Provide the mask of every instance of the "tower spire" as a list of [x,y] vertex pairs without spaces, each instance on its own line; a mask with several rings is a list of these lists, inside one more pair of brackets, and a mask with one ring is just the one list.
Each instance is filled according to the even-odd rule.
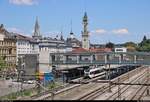
[[86,0],[84,0],[84,10],[86,13]]
[[36,39],[40,39],[41,37],[40,30],[40,26],[38,21],[38,17],[36,15],[36,20],[34,29],[34,33],[32,37]]
[[87,49],[91,48],[90,47],[89,34],[87,26],[88,26],[88,17],[86,11],[84,14],[83,21],[83,25],[82,38],[82,48]]

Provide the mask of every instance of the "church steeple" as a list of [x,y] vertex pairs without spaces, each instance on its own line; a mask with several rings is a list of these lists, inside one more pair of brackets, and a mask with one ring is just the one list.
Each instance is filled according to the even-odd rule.
[[89,34],[87,26],[88,26],[88,17],[86,11],[84,14],[83,21],[83,25],[82,38],[82,48],[87,49],[91,48],[90,47]]
[[86,22],[87,24],[88,18],[86,11],[84,14],[83,21],[84,22]]
[[34,33],[32,37],[36,39],[38,39],[42,38],[41,34],[40,33],[40,26],[38,21],[38,17],[36,17],[36,20],[34,29]]

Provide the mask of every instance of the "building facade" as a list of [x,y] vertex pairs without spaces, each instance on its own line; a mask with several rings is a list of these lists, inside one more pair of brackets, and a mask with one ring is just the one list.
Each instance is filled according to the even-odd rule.
[[14,36],[5,29],[3,24],[1,24],[0,29],[0,55],[6,63],[6,66],[5,71],[9,73],[14,72],[16,72],[16,37]]
[[82,47],[81,44],[82,46],[81,40],[80,42],[77,38],[76,39],[74,34],[71,29],[70,35],[66,40],[66,45],[72,47],[73,48],[77,48]]
[[127,52],[127,48],[125,47],[116,47],[115,50],[115,52]]
[[51,63],[50,54],[53,53],[62,53],[73,50],[70,48],[72,47],[67,47],[65,41],[65,40],[58,39],[54,38],[55,39],[48,37],[46,38],[44,38],[38,42],[39,44],[39,64],[40,72],[51,72],[52,68],[52,65],[49,63]]
[[64,39],[62,35],[62,33],[59,39],[58,36],[56,38],[46,37],[42,37],[42,34],[40,32],[40,26],[38,22],[38,19],[36,18],[35,26],[34,28],[34,32],[32,37],[35,42],[38,46],[37,48],[40,50],[38,50],[39,60],[39,72],[42,73],[48,73],[52,71],[52,65],[49,63],[51,63],[50,54],[53,53],[57,53],[55,52],[62,53],[69,51],[72,51],[72,47],[69,45],[67,43]]
[[17,50],[17,55],[32,54],[38,54],[39,50],[38,52],[38,45],[32,38],[18,34],[15,34],[17,39],[17,44],[16,42]]

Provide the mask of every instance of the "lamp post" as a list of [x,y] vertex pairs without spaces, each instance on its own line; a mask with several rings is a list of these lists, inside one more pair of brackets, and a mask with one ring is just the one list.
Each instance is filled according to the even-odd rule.
[[52,91],[51,92],[51,100],[54,100],[55,93]]
[[[56,47],[56,52],[57,54],[56,59],[57,63],[56,67],[58,70],[59,66],[58,66],[60,58],[59,53],[59,42],[57,42]],[[54,77],[57,78],[57,76]],[[55,73],[55,75],[56,75],[56,74]]]
[[[20,71],[21,81],[21,91],[20,89],[21,93],[23,92],[23,77],[24,71],[22,70]],[[21,94],[21,95],[22,95],[22,94]]]

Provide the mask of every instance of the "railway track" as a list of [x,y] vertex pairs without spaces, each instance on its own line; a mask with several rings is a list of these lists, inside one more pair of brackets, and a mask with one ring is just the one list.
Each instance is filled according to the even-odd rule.
[[[39,94],[39,95],[31,97],[32,100],[42,100],[51,99],[51,91],[47,91],[47,92]],[[88,98],[88,95],[93,94],[93,95],[97,93],[96,91],[101,90],[103,93],[104,91],[103,90],[107,91],[105,90],[108,90],[108,84],[107,83],[103,83],[103,85],[99,88],[98,88],[95,90],[89,93],[88,93],[85,95],[77,99],[80,100],[84,100],[85,99],[86,100],[85,96],[86,97],[87,96]],[[136,69],[131,71],[120,76],[119,76],[123,82],[124,81],[127,80],[128,76],[128,74],[129,72],[130,76],[132,76],[136,74],[134,73],[138,73],[142,71],[144,67],[140,67],[142,68],[138,68]],[[78,88],[84,85],[80,84],[79,84],[74,87],[70,88],[69,88],[65,90],[66,89],[62,89],[62,91],[57,91],[55,92],[55,96],[56,96],[66,91],[69,91],[75,88]],[[114,79],[112,81],[116,82],[114,81],[117,81],[117,78]],[[112,84],[111,89],[113,86]],[[99,79],[94,79],[97,80]]]
[[[109,96],[106,100],[114,100],[119,99],[117,98],[123,96],[121,95],[127,92],[131,87],[132,89],[132,86],[130,85],[123,85],[123,86],[120,91],[121,91],[119,96],[117,90],[114,94],[113,92],[113,95]],[[135,79],[134,79],[129,83],[135,83],[140,80],[143,84],[144,83],[147,81],[145,81],[146,77],[145,79],[145,73],[143,73],[143,74]],[[144,77],[144,78],[143,79],[143,77]]]
[[[31,99],[34,100],[42,100],[40,99],[45,100],[46,100],[46,99],[51,97],[51,92],[53,91],[55,95],[57,95],[69,90],[73,89],[74,88],[82,86],[84,84],[86,84],[90,82],[95,81],[105,76],[101,76],[91,79],[79,79],[80,81],[76,83],[77,82],[73,82],[77,84],[73,84],[72,82],[67,84],[67,86],[65,87],[68,89],[66,89],[63,87],[59,87],[59,90],[58,88],[54,90],[49,90],[42,93],[40,93],[37,95],[32,96]],[[67,87],[71,87],[69,88],[67,88]]]
[[[45,98],[45,97],[51,96],[51,94],[52,92],[55,92],[55,93],[61,90],[61,89],[65,89],[66,87],[70,87],[70,90],[71,88],[74,88],[76,87],[79,86],[78,84],[75,85],[74,84],[67,84],[67,85],[56,88],[52,90],[47,90],[48,91],[43,92],[36,95],[33,95],[33,96],[32,95],[30,99],[32,99],[32,100],[38,100],[38,99],[42,99],[43,97]],[[63,90],[63,91],[66,91],[66,90]],[[44,96],[46,96],[44,97]]]
[[127,97],[126,98],[125,100],[140,100],[146,90],[147,90],[148,86],[140,86],[137,88],[138,89],[133,92]]
[[[86,95],[79,98],[78,100],[93,100],[100,95],[101,95],[105,92],[109,90],[109,87],[107,83],[107,87],[105,84],[105,86],[101,86],[103,87],[96,90],[92,91],[94,92],[89,93]],[[127,72],[125,75],[122,75],[123,77],[120,76],[120,80],[123,82],[123,81],[127,80],[127,76],[126,78],[127,74],[126,76]],[[136,72],[135,70],[137,69],[133,70],[134,71],[130,72],[131,75],[130,76],[135,74],[136,73],[141,71],[139,68]],[[115,81],[116,83],[118,78],[113,79],[114,83]],[[115,85],[111,85],[111,88],[115,87]],[[144,75],[143,73],[142,75]],[[141,76],[140,74],[139,76]],[[135,79],[134,78],[134,80],[135,80]],[[132,81],[133,81],[133,80],[132,79]]]

